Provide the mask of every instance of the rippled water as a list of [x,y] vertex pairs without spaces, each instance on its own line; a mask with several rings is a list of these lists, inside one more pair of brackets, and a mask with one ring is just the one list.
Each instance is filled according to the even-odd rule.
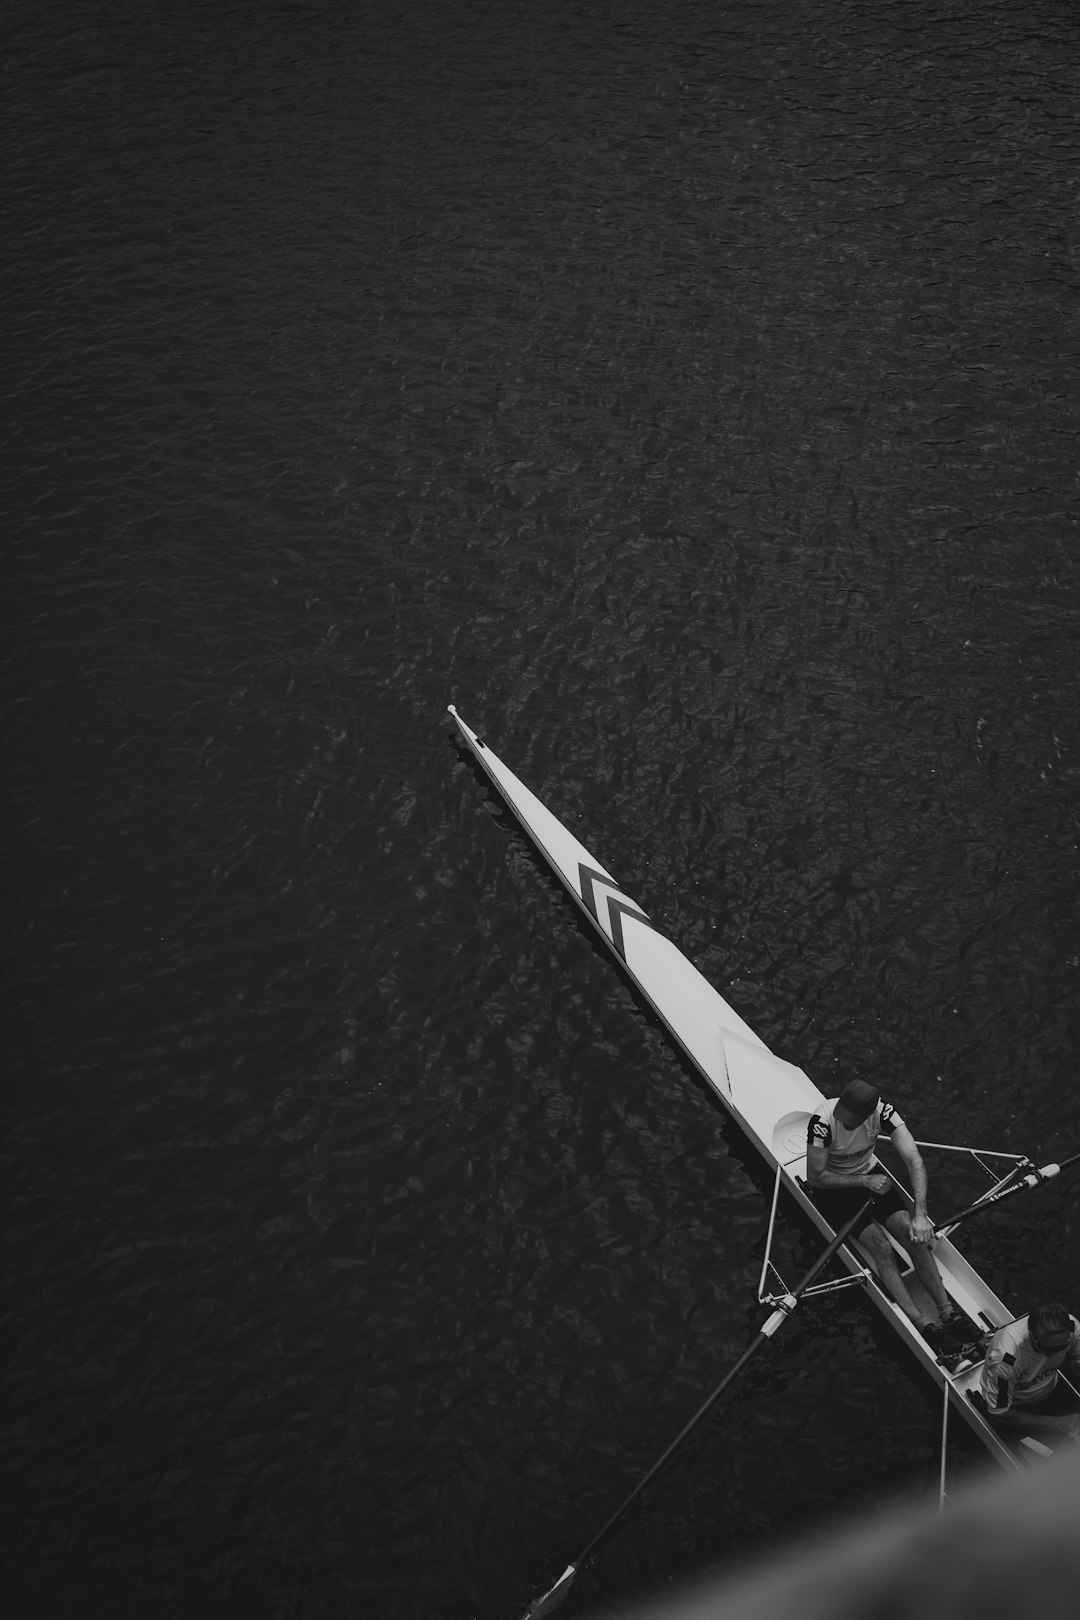
[[[828,1085],[853,1066],[880,1074],[922,1137],[1058,1155],[1079,1142],[1077,876],[1077,13],[1071,4],[833,0],[513,5],[183,5],[166,15],[94,0],[14,13],[6,58],[8,396],[8,915],[4,1177],[9,1196],[6,1514],[19,1613],[502,1619],[550,1581],[742,1350],[752,1325],[769,1192],[756,1163],[586,937],[449,737],[448,699],[575,829],[774,1047]],[[574,1590],[574,1613],[936,1479],[937,1399],[855,1299],[812,1304]],[[1073,1288],[1080,1252],[1076,1188],[1060,1189],[972,1231],[966,1247],[1011,1304]],[[794,1273],[815,1241],[791,1220],[783,1244]],[[931,1158],[943,1197],[969,1190]]]

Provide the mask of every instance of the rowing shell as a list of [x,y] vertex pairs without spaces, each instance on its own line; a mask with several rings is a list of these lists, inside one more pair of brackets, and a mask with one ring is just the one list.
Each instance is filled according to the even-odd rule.
[[[601,864],[463,721],[452,704],[449,709],[462,739],[528,837],[700,1076],[717,1096],[806,1215],[827,1239],[835,1233],[803,1190],[808,1119],[828,1101],[801,1069],[775,1055]],[[1014,1472],[1049,1451],[1037,1438],[1016,1436],[1017,1450],[1006,1443],[967,1397],[979,1386],[981,1350],[952,1368],[941,1365],[934,1350],[879,1283],[858,1244],[840,1249],[839,1257],[851,1275],[864,1276],[870,1299],[934,1381],[942,1395],[1003,1467]],[[1013,1315],[947,1237],[940,1239],[934,1252],[948,1293],[974,1324],[973,1339],[1013,1320]],[[934,1310],[901,1250],[897,1255],[908,1290],[925,1309]]]

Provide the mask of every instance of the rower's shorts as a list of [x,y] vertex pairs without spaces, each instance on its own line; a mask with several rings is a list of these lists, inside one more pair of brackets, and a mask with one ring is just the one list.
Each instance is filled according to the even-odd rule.
[[870,1194],[866,1188],[814,1187],[806,1183],[808,1196],[837,1232],[859,1209],[869,1196],[872,1204],[852,1235],[857,1237],[870,1224],[875,1221],[883,1225],[896,1212],[909,1212],[897,1186],[891,1184],[885,1193],[878,1195]]

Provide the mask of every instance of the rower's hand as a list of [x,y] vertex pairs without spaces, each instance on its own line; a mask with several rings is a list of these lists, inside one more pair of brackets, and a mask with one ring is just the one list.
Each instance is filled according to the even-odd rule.
[[936,1240],[933,1222],[924,1214],[916,1214],[911,1217],[910,1226],[910,1236],[912,1243],[932,1248]]
[[889,1188],[889,1178],[883,1173],[869,1173],[863,1179],[868,1190],[877,1195],[884,1194]]

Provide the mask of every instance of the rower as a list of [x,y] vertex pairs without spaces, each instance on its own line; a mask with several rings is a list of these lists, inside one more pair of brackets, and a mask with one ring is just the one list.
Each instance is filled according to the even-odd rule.
[[[1033,1307],[1029,1313],[995,1332],[987,1349],[979,1391],[970,1398],[995,1424],[1059,1430],[1080,1441],[1080,1362],[1080,1322],[1058,1301],[1045,1301]],[[1067,1364],[1073,1381],[1061,1375]]]
[[[868,1252],[888,1293],[936,1352],[956,1349],[952,1336],[969,1337],[972,1324],[948,1297],[933,1253],[935,1230],[926,1212],[927,1174],[914,1139],[891,1102],[883,1102],[876,1087],[863,1080],[848,1081],[837,1099],[809,1117],[806,1163],[808,1195],[835,1229],[851,1216],[870,1192],[872,1203],[855,1235]],[[887,1131],[910,1179],[915,1208],[910,1215],[897,1186],[878,1166],[874,1148],[880,1132]],[[903,1246],[937,1314],[932,1316],[916,1302],[902,1278],[888,1232]]]

